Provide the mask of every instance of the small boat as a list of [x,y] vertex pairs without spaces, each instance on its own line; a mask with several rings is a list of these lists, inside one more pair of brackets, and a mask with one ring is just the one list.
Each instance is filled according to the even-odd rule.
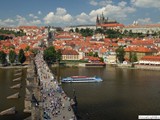
[[67,77],[62,79],[61,82],[64,83],[65,82],[67,83],[70,82],[68,83],[73,82],[77,83],[82,82],[100,82],[103,80],[101,78],[96,76],[92,77],[82,76],[70,76],[72,77]]

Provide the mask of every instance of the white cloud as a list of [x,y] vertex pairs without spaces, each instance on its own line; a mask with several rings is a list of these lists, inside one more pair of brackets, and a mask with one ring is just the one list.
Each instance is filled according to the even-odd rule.
[[106,6],[108,4],[112,4],[114,2],[111,0],[103,0],[98,2],[94,0],[91,0],[90,3],[91,5],[96,6]]
[[56,15],[63,15],[67,14],[67,13],[66,9],[62,8],[57,8],[56,11]]
[[124,7],[128,4],[126,3],[128,2],[122,1],[118,3],[119,6]]
[[38,11],[38,14],[41,15],[43,13],[40,11]]
[[28,21],[26,20],[27,19],[19,15],[16,16],[16,21],[18,22],[18,26],[23,25],[28,25]]
[[0,18],[0,26],[6,26],[11,27],[25,25],[31,26],[32,25],[38,25],[42,24],[41,20],[37,19],[28,19],[22,16],[18,15],[15,15],[17,16],[13,19],[7,18],[9,19],[1,20]]
[[61,25],[66,24],[72,21],[73,19],[73,17],[69,14],[67,12],[64,8],[57,8],[55,13],[53,12],[49,12],[43,19],[46,24],[50,24],[55,23],[56,24],[57,23],[61,23]]
[[42,23],[41,20],[32,20],[34,21],[30,21],[29,24],[32,25],[38,25]]
[[152,23],[152,22],[151,18],[140,18],[136,21],[138,21],[138,23],[143,24],[148,24]]
[[7,19],[3,21],[6,23],[14,23],[15,21],[11,19]]
[[105,15],[103,16],[111,17],[113,19],[125,19],[127,16],[127,14],[135,12],[136,10],[134,7],[126,6],[126,2],[121,2],[117,5],[113,5],[109,4],[103,7],[96,10],[93,10],[88,14],[92,17],[94,17],[98,15],[103,13]]
[[48,24],[52,23],[55,18],[54,16],[54,12],[51,12],[47,14],[44,18],[44,22],[47,24]]
[[8,19],[10,18],[3,20],[0,19],[0,26],[14,26],[11,24],[14,24],[16,22],[12,19]]
[[134,6],[146,8],[159,8],[160,4],[160,0],[131,0],[131,2]]
[[[65,8],[57,8],[56,11],[51,11],[42,18],[42,20],[33,14],[32,13],[27,16],[29,17],[25,17],[18,15],[17,15],[15,19],[11,20],[13,19],[0,20],[0,25],[2,25],[2,23],[6,25],[7,22],[10,22],[10,24],[21,25],[30,25],[51,24],[61,26],[69,25],[84,24],[95,24],[97,15],[101,15],[103,13],[105,17],[109,17],[111,19],[118,20],[116,21],[124,20],[127,18],[128,14],[133,13],[136,11],[135,6],[129,6],[126,1],[122,1],[116,4],[113,4],[112,0],[104,0],[97,2],[95,0],[91,0],[90,3],[90,4],[100,6],[98,9],[92,10],[88,13],[83,12],[77,15],[73,16],[72,17]],[[42,14],[41,10],[40,12],[39,10],[37,14],[38,15]],[[141,21],[140,19],[139,21]]]
[[84,13],[80,13],[82,14],[76,16],[76,22],[81,24],[86,23],[89,21],[90,21],[89,15],[87,15],[87,14],[83,12]]
[[[131,6],[127,6],[127,2],[123,1],[122,1],[117,4],[118,5],[108,4],[98,9],[93,10],[88,13],[88,14],[83,12],[80,14],[75,16],[71,16],[67,11],[66,9],[62,8],[57,8],[55,12],[49,12],[43,19],[45,24],[58,24],[62,26],[64,25],[75,24],[95,24],[97,15],[101,15],[103,13],[105,17],[110,17],[108,18],[114,19],[118,21],[121,20],[123,20],[128,17],[126,16],[130,13],[132,13],[136,11],[136,9],[135,8]],[[113,1],[109,0],[105,0],[107,1],[102,1],[98,3],[97,3],[94,1],[92,1],[92,4],[96,5],[97,4],[101,5],[99,4],[103,2],[107,2],[111,1],[110,3]]]
[[62,17],[63,21],[67,22],[71,22],[72,20],[72,16],[69,14],[67,14]]
[[16,18],[17,24],[18,26],[25,25],[38,25],[42,23],[41,20],[37,20],[39,19],[35,20],[34,19],[32,20],[27,20],[26,18],[19,15],[17,15]]
[[30,17],[34,19],[38,19],[38,17],[33,14],[29,14],[29,18]]
[[90,4],[94,6],[97,6],[98,4],[99,3],[93,0],[89,2],[91,3]]

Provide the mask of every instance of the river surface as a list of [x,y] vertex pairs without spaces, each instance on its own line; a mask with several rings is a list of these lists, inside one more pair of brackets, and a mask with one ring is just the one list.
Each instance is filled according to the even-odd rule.
[[[75,91],[77,97],[78,103],[78,115],[80,120],[137,120],[139,115],[160,115],[160,71],[141,70],[129,69],[123,69],[107,66],[104,68],[80,68],[61,68],[60,73],[61,71],[61,77],[66,77],[75,75],[98,76],[102,78],[104,82],[96,83],[72,83],[62,84],[63,89],[69,97],[73,97],[73,91]],[[13,90],[8,87],[15,84],[12,80],[14,78],[13,73],[13,69],[6,69],[4,70],[0,69],[0,111],[16,105],[17,112],[16,115],[6,116],[0,116],[0,120],[22,120],[29,115],[23,113],[24,105],[24,92],[25,90],[23,86],[20,90]],[[6,97],[12,94],[18,92],[16,91],[20,91],[20,99],[14,100],[7,100]],[[25,85],[26,70],[23,70],[23,75],[22,84]],[[55,71],[55,67],[51,70]]]
[[[24,85],[25,87],[26,70],[27,69],[23,69],[22,72],[22,81],[13,82],[12,80],[21,76],[14,76],[14,69],[0,69],[0,111],[2,111],[6,109],[10,108],[14,106],[16,107],[16,114],[14,115],[4,116],[0,116],[0,120],[22,120],[28,116],[30,115],[23,112],[24,106],[24,101],[25,89]],[[16,99],[8,99],[5,97],[7,97],[15,93],[16,93],[19,92],[20,96],[20,98]],[[23,88],[17,89],[11,89],[10,87],[16,84],[19,84],[17,83],[21,83],[22,87]]]
[[65,92],[71,97],[73,96],[73,91],[75,90],[78,102],[78,114],[82,120],[137,120],[139,115],[160,115],[160,71],[137,70],[133,69],[121,69],[108,66],[105,68],[64,68],[61,71],[61,76],[64,77],[75,75],[100,76],[103,80],[103,82],[97,83],[67,83],[62,85]]

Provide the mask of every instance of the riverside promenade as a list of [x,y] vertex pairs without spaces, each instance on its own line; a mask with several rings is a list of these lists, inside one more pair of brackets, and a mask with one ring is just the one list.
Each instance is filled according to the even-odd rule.
[[[35,105],[38,109],[38,106],[42,106],[43,114],[43,118],[41,119],[48,120],[77,120],[77,119],[72,108],[73,103],[74,104],[73,100],[72,100],[68,97],[67,96],[61,87],[58,83],[48,66],[45,61],[44,61],[42,52],[41,52],[36,55],[35,60],[36,71],[38,76],[37,78],[40,82],[40,90],[41,102],[37,102],[39,101],[35,100]],[[32,97],[33,99],[33,96]]]

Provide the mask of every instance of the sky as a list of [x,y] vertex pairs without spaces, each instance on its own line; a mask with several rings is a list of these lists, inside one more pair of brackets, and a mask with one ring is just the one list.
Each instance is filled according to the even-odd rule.
[[160,0],[25,0],[1,0],[0,9],[0,26],[13,26],[29,25],[44,26],[49,25],[58,27],[58,26],[62,27],[67,26],[78,25],[82,25],[95,24],[97,15],[99,16],[103,13],[105,17],[107,17],[112,20],[115,20],[125,25],[128,25],[133,23],[133,21],[138,21],[139,24],[145,24],[160,23]]

